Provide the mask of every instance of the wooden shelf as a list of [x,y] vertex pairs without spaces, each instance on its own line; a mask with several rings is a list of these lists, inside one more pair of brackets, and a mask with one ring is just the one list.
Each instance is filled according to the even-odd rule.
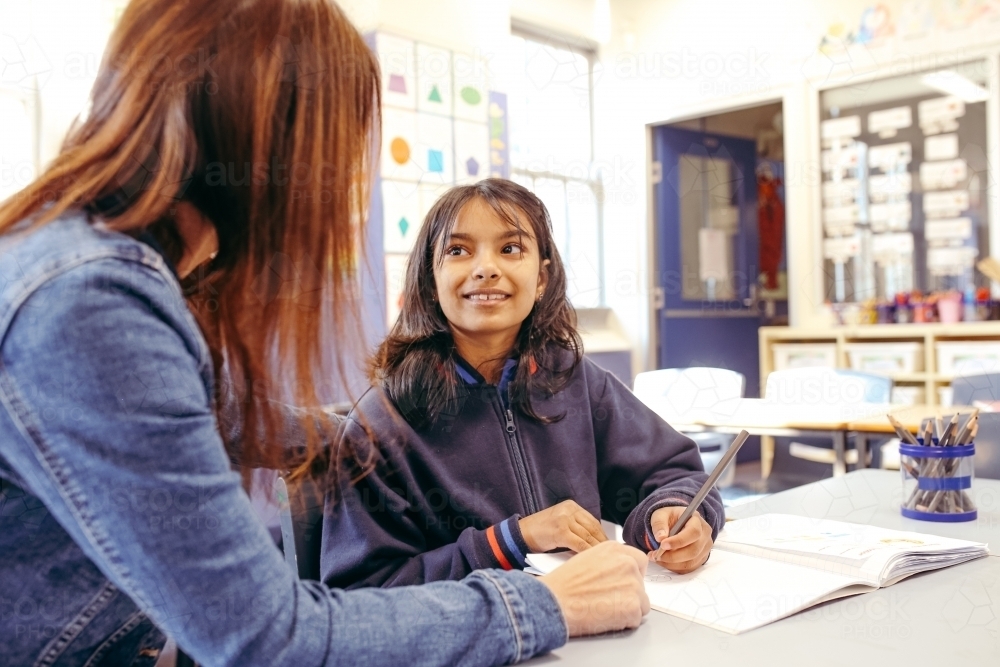
[[933,375],[925,372],[917,372],[915,373],[891,373],[890,376],[895,382],[926,382],[931,379],[935,379]]
[[[933,406],[938,404],[938,388],[949,385],[954,377],[938,374],[935,344],[939,341],[1000,341],[1000,321],[950,324],[932,323],[922,324],[845,326],[820,329],[810,329],[786,327],[761,327],[759,331],[760,377],[760,387],[765,388],[767,377],[773,369],[774,357],[772,345],[776,343],[786,344],[803,343],[832,343],[836,345],[836,363],[838,368],[849,368],[847,346],[852,343],[897,342],[918,342],[924,345],[924,371],[913,373],[896,373],[890,374],[894,381],[911,386],[923,383],[926,403]],[[762,440],[762,472],[769,473],[773,457],[773,439],[765,436]]]

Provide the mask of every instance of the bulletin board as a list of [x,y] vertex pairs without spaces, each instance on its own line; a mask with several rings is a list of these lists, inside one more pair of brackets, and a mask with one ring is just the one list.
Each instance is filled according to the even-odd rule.
[[[989,254],[989,237],[986,87],[988,64],[982,60],[871,82],[860,92],[855,86],[821,92],[822,218],[824,237],[825,297],[832,302],[850,302],[871,299],[890,300],[898,292],[952,290],[964,291],[985,284],[985,278],[973,270],[977,260]],[[955,94],[935,88],[955,88]]]
[[398,316],[408,256],[424,218],[438,197],[454,185],[473,183],[486,177],[509,177],[506,95],[491,89],[489,66],[485,59],[390,34],[379,32],[369,35],[369,42],[376,53],[382,70],[382,127],[380,165],[369,222],[370,264],[381,269],[371,301],[385,317],[384,332],[391,328]]

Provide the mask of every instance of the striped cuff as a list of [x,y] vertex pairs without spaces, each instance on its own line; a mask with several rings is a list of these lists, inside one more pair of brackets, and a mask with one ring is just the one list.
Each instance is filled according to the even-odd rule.
[[671,506],[686,506],[690,504],[690,500],[679,498],[668,498],[659,499],[651,509],[647,509],[648,517],[645,522],[645,538],[646,546],[649,551],[653,551],[659,548],[660,544],[655,538],[652,531],[651,522],[652,514],[659,508]]
[[516,515],[490,527],[484,531],[493,557],[500,566],[506,570],[525,568],[526,562],[525,557],[528,552],[528,548],[520,531],[518,520],[519,516]]

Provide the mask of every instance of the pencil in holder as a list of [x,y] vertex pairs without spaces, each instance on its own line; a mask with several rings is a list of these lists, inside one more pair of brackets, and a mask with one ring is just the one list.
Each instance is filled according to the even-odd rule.
[[975,443],[939,447],[937,437],[929,444],[925,444],[923,439],[919,439],[917,445],[900,444],[900,457],[903,491],[901,511],[903,516],[919,520],[943,522],[958,522],[976,520],[977,511],[970,494],[974,476]]

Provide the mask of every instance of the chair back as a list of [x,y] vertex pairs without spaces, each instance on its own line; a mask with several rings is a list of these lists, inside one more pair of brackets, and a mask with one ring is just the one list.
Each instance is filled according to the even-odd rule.
[[666,402],[675,413],[682,414],[694,409],[717,409],[721,404],[734,402],[743,397],[745,386],[745,377],[740,373],[726,369],[707,367],[690,367],[655,370],[638,374],[635,379],[633,392],[643,402]]
[[954,377],[951,384],[953,391],[953,396],[952,400],[955,405],[973,405],[975,401],[990,402],[1000,401],[1000,374],[996,373],[959,376]]
[[767,378],[764,397],[769,400],[784,403],[837,404],[876,403],[890,403],[893,381],[890,377],[856,371],[823,367],[809,367],[774,371]]
[[979,428],[975,442],[976,451],[974,460],[975,474],[976,478],[996,479],[1000,480],[1000,413],[994,413],[980,412],[979,417]]

